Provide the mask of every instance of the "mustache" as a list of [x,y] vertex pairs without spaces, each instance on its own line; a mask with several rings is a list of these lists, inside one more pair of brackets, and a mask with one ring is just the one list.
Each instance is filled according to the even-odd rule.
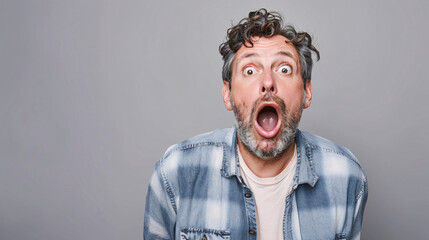
[[273,102],[277,104],[280,108],[282,117],[284,119],[286,119],[286,106],[284,100],[274,94],[273,94],[270,92],[268,92],[268,93],[262,96],[255,101],[252,107],[251,112],[251,116],[250,121],[252,121],[252,119],[255,119],[255,115],[257,114],[257,110],[260,105],[266,102]]

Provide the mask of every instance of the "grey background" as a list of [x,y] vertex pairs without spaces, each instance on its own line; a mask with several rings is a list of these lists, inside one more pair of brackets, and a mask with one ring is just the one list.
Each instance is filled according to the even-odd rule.
[[255,1],[3,1],[0,7],[0,239],[141,239],[146,188],[155,164],[168,146],[200,133],[233,125],[233,115],[224,108],[221,96],[221,59],[217,50],[232,22],[236,23],[250,11],[262,7],[282,13],[286,21],[313,35],[315,44],[321,52],[321,61],[315,64],[313,75],[314,96],[312,106],[304,112],[301,129],[323,136],[351,149],[359,159],[368,176],[370,193],[364,220],[362,239],[426,239],[429,195],[426,173],[428,169],[427,147],[429,131],[427,62],[429,37],[428,20],[429,4],[425,1],[266,1],[262,4]]

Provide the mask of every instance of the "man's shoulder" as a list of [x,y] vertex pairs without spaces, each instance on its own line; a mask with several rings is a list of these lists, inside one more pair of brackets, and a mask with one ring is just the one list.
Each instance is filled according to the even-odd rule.
[[304,138],[306,145],[313,149],[314,149],[327,152],[331,152],[345,157],[356,162],[358,162],[357,158],[354,155],[349,149],[323,137],[313,134],[307,132],[301,131],[301,132],[304,137]]
[[224,129],[217,129],[213,131],[197,135],[187,139],[179,143],[173,145],[168,148],[164,156],[165,157],[172,153],[171,152],[187,150],[188,149],[196,148],[204,146],[210,146],[212,145],[217,146],[221,146],[229,143],[227,142],[233,138],[234,128],[226,128]]
[[223,145],[229,143],[232,139],[234,132],[234,128],[226,128],[224,129],[217,129],[213,131],[205,133],[189,138],[178,144],[176,146],[183,149],[192,148],[204,145]]
[[224,147],[230,147],[234,133],[234,128],[227,128],[225,129],[219,129],[192,137],[181,142],[173,145],[168,148],[160,161],[165,166],[176,166],[185,165],[204,164],[208,161],[213,161],[214,158],[218,159],[223,156]]
[[351,174],[357,175],[361,176],[365,178],[365,175],[361,166],[358,160],[355,156],[349,149],[323,137],[306,132],[301,131],[306,147],[312,150],[312,153],[314,164],[319,165],[322,169],[329,170],[328,172],[333,171],[337,166],[339,171],[347,169],[349,170]]

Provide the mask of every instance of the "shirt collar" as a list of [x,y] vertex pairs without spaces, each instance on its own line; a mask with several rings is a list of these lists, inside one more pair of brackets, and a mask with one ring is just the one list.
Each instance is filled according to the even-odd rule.
[[[294,188],[301,184],[308,184],[313,187],[319,179],[314,168],[313,159],[312,149],[304,136],[298,129],[295,137],[297,152],[297,165],[293,184]],[[229,177],[236,176],[241,181],[241,175],[239,165],[238,155],[237,150],[237,127],[235,126],[231,130],[226,137],[226,141],[224,147],[224,156],[222,170],[222,176],[229,178]]]

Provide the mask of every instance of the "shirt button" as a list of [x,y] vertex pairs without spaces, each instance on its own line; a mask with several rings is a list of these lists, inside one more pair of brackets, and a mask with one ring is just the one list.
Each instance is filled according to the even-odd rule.
[[252,195],[250,193],[246,193],[244,195],[246,198],[250,198]]
[[249,229],[249,234],[254,235],[256,234],[255,230],[251,229],[250,231]]

